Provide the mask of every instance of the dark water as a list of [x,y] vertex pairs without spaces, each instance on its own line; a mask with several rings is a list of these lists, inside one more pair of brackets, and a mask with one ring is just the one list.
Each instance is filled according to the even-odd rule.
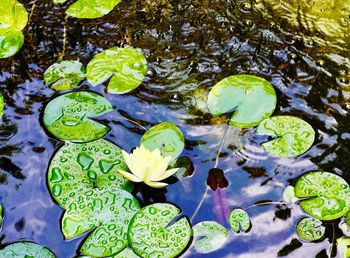
[[[153,195],[153,200],[170,202],[180,206],[186,216],[191,217],[205,191],[208,172],[215,164],[215,159],[226,125],[227,117],[214,118],[207,113],[205,101],[210,88],[222,79],[232,74],[247,73],[263,77],[272,83],[278,94],[278,105],[274,115],[289,114],[301,117],[312,125],[317,133],[314,145],[307,153],[296,158],[282,159],[271,157],[257,144],[262,141],[255,136],[255,129],[241,130],[229,127],[217,167],[225,171],[229,184],[225,190],[210,191],[192,224],[205,220],[215,220],[227,226],[226,217],[231,209],[237,207],[246,208],[252,218],[252,229],[247,233],[231,235],[225,247],[206,256],[189,250],[183,255],[187,257],[268,258],[280,256],[291,257],[328,257],[335,238],[343,236],[338,227],[339,221],[327,224],[327,236],[318,243],[300,242],[295,232],[295,224],[305,215],[298,206],[273,205],[257,206],[253,203],[269,200],[281,202],[283,189],[298,176],[309,170],[320,169],[340,174],[350,183],[350,132],[349,106],[350,90],[350,5],[340,0],[328,0],[328,8],[317,7],[318,19],[308,13],[314,1],[281,1],[185,0],[140,0],[122,1],[113,12],[101,19],[89,20],[65,19],[64,11],[68,4],[56,6],[49,0],[21,1],[32,15],[25,31],[25,45],[15,57],[0,61],[0,86],[5,98],[6,107],[0,127],[0,194],[6,217],[1,232],[1,245],[21,240],[33,241],[48,247],[60,258],[74,257],[83,237],[70,241],[64,241],[60,228],[60,220],[63,210],[52,201],[46,185],[46,169],[55,150],[63,143],[46,134],[40,121],[43,108],[57,94],[42,82],[42,73],[63,54],[64,26],[67,32],[63,59],[78,59],[86,64],[95,54],[109,47],[129,45],[142,49],[149,62],[148,77],[138,89],[127,95],[106,95],[104,86],[93,88],[85,81],[80,88],[101,93],[118,109],[100,119],[113,130],[105,137],[128,151],[138,145],[144,130],[122,118],[132,119],[147,127],[162,121],[175,122],[185,134],[186,148],[183,154],[191,158],[195,167],[194,175],[168,187],[165,195]],[[332,255],[336,255],[334,247]]]

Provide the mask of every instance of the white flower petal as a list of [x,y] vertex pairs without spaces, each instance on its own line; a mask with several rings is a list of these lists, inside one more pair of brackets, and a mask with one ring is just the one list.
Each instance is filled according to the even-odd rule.
[[135,175],[125,171],[119,170],[117,171],[124,177],[131,181],[136,182],[142,182],[142,180],[141,180],[136,176]]
[[154,188],[163,188],[167,186],[168,186],[168,184],[160,182],[159,182],[148,181],[144,183]]
[[166,171],[155,180],[159,181],[163,180],[171,176],[179,170],[179,168],[174,168]]

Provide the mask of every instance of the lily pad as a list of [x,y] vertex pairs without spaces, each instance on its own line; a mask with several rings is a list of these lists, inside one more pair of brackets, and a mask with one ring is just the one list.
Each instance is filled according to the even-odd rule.
[[295,190],[293,186],[289,186],[287,187],[286,187],[283,193],[283,200],[287,203],[294,203],[298,201],[299,199],[295,197]]
[[0,28],[0,59],[2,58],[6,58],[10,57],[14,55],[20,50],[24,43],[24,37],[22,32],[18,30]]
[[296,231],[298,235],[302,240],[309,241],[315,241],[319,240],[324,236],[325,232],[325,228],[322,224],[322,221],[319,220],[314,218],[302,218],[298,223],[296,227]]
[[114,144],[104,139],[99,140],[87,143],[80,144],[72,143],[67,143],[57,151],[51,161],[48,171],[48,185],[53,197],[62,208],[67,209],[72,201],[79,199],[81,195],[88,195],[92,193],[95,188],[104,188],[111,186],[122,188],[131,192],[132,185],[129,181],[119,174],[117,170],[126,170],[127,166],[123,158],[120,148]]
[[328,172],[318,171],[314,171],[305,174],[299,178],[295,186],[295,196],[299,198],[305,198],[299,204],[306,213],[315,218],[322,220],[332,220],[337,219],[345,215],[350,209],[350,188],[347,182],[339,176]]
[[276,116],[274,117],[268,118],[262,121],[257,130],[257,134],[271,136],[276,137],[276,139],[263,143],[262,146],[270,153],[279,157],[290,157],[300,155],[306,152],[312,145],[315,139],[315,132],[312,127],[308,123],[301,119],[296,117],[290,116]]
[[350,238],[340,238],[338,239],[337,240],[337,245],[340,258],[349,258],[350,256]]
[[34,243],[28,242],[17,242],[19,243],[14,243],[7,246],[3,249],[0,250],[0,257],[13,258],[29,258],[33,257],[38,258],[55,258],[55,256],[51,251],[46,248]]
[[2,118],[4,107],[4,99],[2,94],[1,93],[0,91],[0,120]]
[[113,185],[103,188],[91,190],[78,198],[76,201],[71,202],[62,219],[62,231],[66,239],[70,239],[80,235],[90,230],[94,230],[88,236],[80,249],[83,254],[95,257],[104,257],[119,253],[128,246],[128,242],[127,233],[130,220],[140,208],[138,202],[130,193]]
[[107,113],[113,110],[112,105],[104,97],[92,92],[80,91],[82,92],[73,92],[62,95],[49,102],[44,111],[43,121],[45,126],[53,135],[62,140],[76,142],[89,142],[103,137],[110,129],[106,126],[94,120],[90,119]]
[[176,125],[172,123],[168,122],[165,122],[158,124],[151,128],[147,130],[141,139],[141,144],[151,151],[157,148],[161,150],[162,156],[166,157],[167,156],[171,156],[174,160],[181,154],[184,148],[184,137],[180,129],[176,127]]
[[[124,250],[119,253],[118,254],[107,257],[108,258],[137,258],[141,257],[137,255],[129,248],[125,248]],[[76,258],[93,258],[95,257],[89,256],[79,256]]]
[[147,72],[147,61],[144,55],[137,49],[130,47],[121,48],[115,47],[106,50],[94,56],[87,66],[87,80],[94,86],[101,84],[111,77],[108,87],[108,92],[115,94],[123,94],[132,91],[140,85],[144,79]]
[[15,0],[10,0],[12,1],[6,0],[8,1],[1,1],[0,10],[0,29],[8,29],[20,31],[24,29],[28,21],[28,16],[27,12],[25,8],[22,4]]
[[[111,12],[120,1],[121,0],[102,0],[104,1],[96,0],[79,0],[74,3],[66,10],[66,14],[67,14],[73,17],[90,19],[99,18]],[[61,3],[66,2],[66,0],[55,0],[55,3]]]
[[228,233],[226,228],[216,222],[212,221],[205,221],[197,224],[193,227],[194,242],[193,246],[197,252],[202,253],[209,253],[219,249],[223,246],[226,241],[228,237]]
[[170,258],[175,257],[181,253],[187,246],[192,236],[192,230],[188,220],[184,217],[181,218],[169,226],[169,225],[180,212],[178,208],[170,204],[162,203],[156,203],[142,208],[133,218],[130,223],[128,235],[129,243],[134,252],[138,255],[145,258],[155,257],[162,258]]
[[237,233],[241,232],[240,231],[240,229],[245,232],[247,232],[250,228],[251,226],[250,217],[248,213],[242,209],[239,209],[237,208],[232,210],[229,216],[228,221],[231,227],[231,229]]
[[52,89],[57,90],[68,90],[76,87],[85,77],[85,69],[82,63],[78,61],[62,61],[56,63],[52,65],[45,71],[44,76],[44,80],[46,84],[52,84]]
[[275,91],[273,87],[269,82],[262,78],[250,75],[234,75],[224,79],[215,85],[210,91],[207,102],[210,113],[216,116],[230,112],[234,112],[229,122],[230,124],[239,128],[250,128],[259,124],[262,120],[271,116],[275,109],[277,100]]

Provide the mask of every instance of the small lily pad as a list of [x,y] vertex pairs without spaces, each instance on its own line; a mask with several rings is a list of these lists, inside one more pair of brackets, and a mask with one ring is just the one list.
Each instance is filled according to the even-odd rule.
[[232,210],[229,216],[228,221],[231,227],[231,229],[237,233],[241,232],[240,231],[240,229],[245,232],[246,232],[250,229],[251,225],[250,217],[248,213],[242,209],[239,209],[237,208]]
[[87,66],[87,80],[94,86],[101,84],[111,77],[108,87],[108,92],[115,94],[123,94],[132,91],[140,85],[144,79],[147,72],[147,61],[144,55],[137,49],[130,47],[121,48],[115,47],[106,50],[94,56]]
[[176,127],[176,125],[172,123],[168,122],[165,122],[158,124],[151,128],[147,130],[141,139],[141,144],[151,151],[158,148],[161,152],[164,157],[169,156],[173,157],[171,159],[176,159],[182,152],[184,148],[184,137],[180,129]]
[[28,242],[17,242],[19,243],[14,243],[7,246],[3,249],[0,250],[0,257],[9,258],[29,258],[33,257],[38,258],[55,258],[55,256],[51,251],[46,248],[34,243]]
[[[104,1],[98,0],[78,0],[69,7],[66,12],[69,15],[73,17],[90,19],[99,18],[111,12],[120,1],[121,0],[102,0]],[[66,1],[67,0],[55,0],[55,3],[62,3]]]
[[350,238],[338,238],[337,241],[337,247],[339,254],[340,258],[349,258],[350,256]]
[[24,43],[24,37],[22,32],[11,28],[9,29],[0,28],[0,59],[2,58],[6,58],[10,57],[14,55],[20,50]]
[[170,204],[162,203],[156,203],[142,208],[133,218],[130,223],[128,235],[129,243],[134,252],[138,255],[145,258],[157,257],[160,258],[170,258],[175,257],[181,253],[187,246],[192,236],[192,230],[187,218],[183,217],[169,226],[169,223],[173,221],[175,217],[179,215],[180,211],[178,208]]
[[319,240],[324,236],[325,232],[325,228],[322,224],[322,221],[319,220],[314,218],[302,218],[298,223],[296,227],[296,231],[298,235],[302,240],[309,241],[315,241]]
[[295,198],[295,190],[293,186],[290,186],[286,187],[283,193],[283,200],[287,203],[294,203],[298,201],[299,200],[296,196]]
[[52,84],[52,89],[57,90],[68,90],[76,87],[85,77],[85,69],[82,63],[78,61],[62,61],[56,63],[52,65],[45,71],[44,76],[44,80],[46,84]]
[[113,110],[112,105],[104,97],[92,92],[80,91],[82,92],[73,92],[62,95],[49,102],[44,111],[43,121],[45,126],[53,135],[62,140],[76,142],[89,142],[103,137],[110,129],[106,126],[94,120],[90,119],[107,113]]
[[350,188],[347,182],[339,176],[328,172],[318,171],[314,171],[305,174],[299,178],[295,186],[295,197],[306,199],[299,202],[303,210],[312,217],[322,220],[332,220],[337,219],[345,215],[350,209]]
[[104,139],[99,140],[87,143],[80,144],[72,143],[67,143],[57,151],[51,161],[48,171],[48,185],[53,197],[62,208],[67,209],[72,201],[78,200],[81,195],[87,195],[93,192],[95,188],[104,188],[109,186],[113,186],[125,189],[131,192],[132,185],[129,181],[119,174],[118,170],[127,170],[127,166],[123,158],[121,150],[118,146]]
[[193,246],[197,252],[202,253],[209,253],[219,249],[224,245],[227,239],[228,235],[226,228],[216,222],[212,221],[206,221],[196,224],[193,228],[194,243]]
[[93,230],[84,242],[80,250],[83,254],[95,257],[104,257],[113,255],[119,253],[127,247],[128,243],[127,233],[130,220],[140,208],[138,202],[130,193],[112,185],[104,188],[91,190],[80,197],[75,201],[71,202],[62,219],[62,231],[67,240],[80,235],[90,230]]
[[27,12],[25,8],[22,4],[15,0],[9,1],[11,0],[6,0],[8,1],[1,1],[0,10],[0,29],[9,29],[13,30],[20,31],[24,29],[28,21],[28,16]]
[[275,91],[273,87],[269,82],[262,78],[250,75],[234,75],[224,79],[215,85],[210,91],[207,102],[210,113],[216,116],[230,112],[234,112],[229,122],[230,124],[239,128],[250,128],[259,124],[262,120],[271,116],[275,109],[277,100]]
[[277,137],[276,139],[263,143],[262,146],[270,153],[279,157],[288,157],[297,156],[302,154],[306,152],[312,145],[315,139],[315,132],[312,127],[308,123],[301,119],[296,117],[290,116],[276,116],[274,117],[268,118],[262,121],[257,130],[257,135],[266,135],[270,136]]

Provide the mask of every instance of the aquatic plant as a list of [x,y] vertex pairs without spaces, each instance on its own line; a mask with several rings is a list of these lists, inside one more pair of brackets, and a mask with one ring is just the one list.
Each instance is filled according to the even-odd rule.
[[242,230],[243,232],[247,232],[250,229],[251,225],[250,217],[248,213],[245,210],[237,208],[231,211],[229,216],[228,221],[232,230],[237,233],[241,232],[239,231]]
[[296,231],[298,235],[302,240],[309,241],[314,241],[319,240],[324,236],[325,232],[325,228],[322,224],[322,221],[314,218],[302,218],[298,223],[296,227]]
[[121,170],[117,170],[120,174],[131,181],[136,182],[142,182],[152,187],[159,188],[165,187],[169,184],[163,182],[159,182],[171,176],[178,171],[178,168],[174,168],[167,170],[169,163],[171,159],[171,156],[163,157],[159,149],[155,149],[151,151],[147,149],[142,145],[138,147],[130,154],[124,151],[122,151],[124,159],[131,173]]
[[42,258],[55,258],[55,255],[48,249],[37,244],[29,242],[18,242],[6,246],[6,247],[0,250],[0,257],[4,257],[8,258],[12,257],[17,258],[25,258],[29,257]]

